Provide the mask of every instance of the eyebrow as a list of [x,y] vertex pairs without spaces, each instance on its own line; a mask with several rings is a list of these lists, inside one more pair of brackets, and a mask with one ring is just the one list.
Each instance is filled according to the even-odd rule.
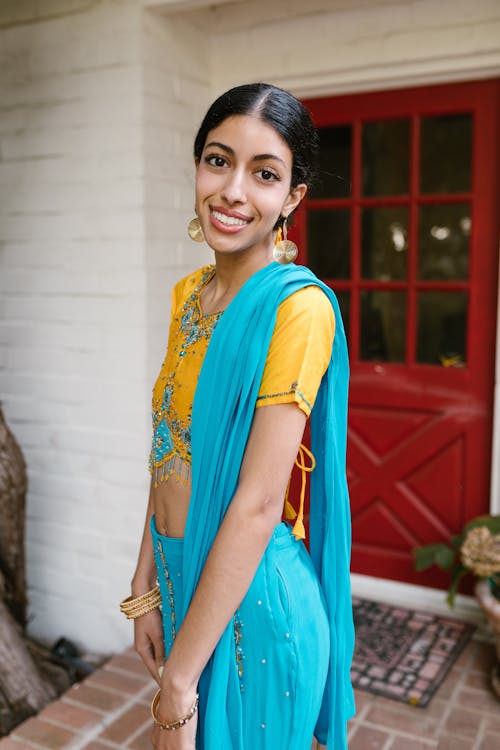
[[[281,158],[273,154],[267,153],[259,154],[252,157],[252,161],[265,161],[271,159],[278,161],[286,167],[286,163]],[[208,148],[213,147],[219,148],[234,157],[235,151],[230,147],[220,142],[213,141],[205,145],[204,150]]]

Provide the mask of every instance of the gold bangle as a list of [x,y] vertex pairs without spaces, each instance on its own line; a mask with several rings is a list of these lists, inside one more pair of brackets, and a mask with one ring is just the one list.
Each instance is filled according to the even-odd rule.
[[137,597],[129,596],[120,603],[120,610],[126,615],[127,619],[134,619],[150,612],[157,608],[161,602],[161,598],[159,586],[157,584],[153,589]]
[[123,600],[120,604],[120,609],[125,610],[129,610],[144,603],[149,601],[152,598],[159,596],[160,589],[158,584],[152,589],[139,596],[135,597],[130,596]]
[[131,613],[126,613],[127,619],[136,619],[153,611],[159,608],[159,603],[152,602],[151,604]]
[[174,731],[182,727],[192,719],[198,708],[199,700],[199,693],[196,693],[195,699],[191,707],[185,715],[173,721],[164,723],[159,720],[156,715],[156,711],[161,693],[161,687],[156,693],[153,699],[151,707],[151,715],[154,722],[161,729]]

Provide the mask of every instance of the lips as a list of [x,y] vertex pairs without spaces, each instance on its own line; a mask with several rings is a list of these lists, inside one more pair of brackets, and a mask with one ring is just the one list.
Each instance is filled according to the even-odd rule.
[[210,206],[210,221],[218,230],[228,233],[237,233],[246,227],[253,219],[246,216],[239,212],[228,210],[218,206]]

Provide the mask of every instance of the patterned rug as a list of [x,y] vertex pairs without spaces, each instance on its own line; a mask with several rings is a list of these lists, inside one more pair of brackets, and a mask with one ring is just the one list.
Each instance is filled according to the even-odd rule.
[[354,597],[353,601],[356,643],[351,675],[354,687],[389,698],[423,707],[427,706],[432,697],[475,630],[474,626],[452,619]]

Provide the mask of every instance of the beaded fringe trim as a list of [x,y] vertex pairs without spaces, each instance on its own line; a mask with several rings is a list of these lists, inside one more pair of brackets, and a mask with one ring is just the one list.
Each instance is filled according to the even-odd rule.
[[152,471],[154,482],[154,487],[157,488],[160,482],[163,482],[172,477],[175,481],[180,482],[186,485],[189,483],[191,476],[191,465],[185,461],[177,454],[174,454],[165,460],[159,465],[154,465]]

